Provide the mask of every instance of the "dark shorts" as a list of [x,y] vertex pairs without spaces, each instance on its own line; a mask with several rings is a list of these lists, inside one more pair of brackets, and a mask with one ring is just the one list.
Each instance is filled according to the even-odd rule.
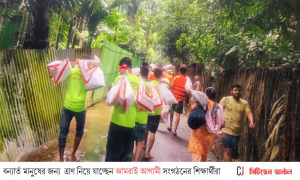
[[112,122],[111,121],[109,128],[107,139],[106,150],[106,156],[105,161],[108,162],[123,162],[121,161],[131,162],[132,160],[132,155],[134,142],[133,138],[134,128],[131,128],[120,126]]
[[[224,148],[228,148],[232,150],[232,157],[233,159],[237,159],[239,157],[238,148],[238,147],[240,136],[235,136],[231,135],[224,133],[222,136],[222,140]],[[225,134],[225,136],[223,135]]]
[[60,127],[59,142],[59,147],[65,147],[66,145],[66,140],[68,136],[70,124],[73,117],[75,117],[76,121],[76,137],[82,137],[84,133],[85,120],[86,116],[86,110],[85,110],[81,112],[74,112],[63,107],[62,112],[61,120],[60,123]]
[[173,104],[172,106],[172,110],[176,112],[176,113],[183,114],[183,101],[179,101],[177,104]]
[[150,132],[155,134],[158,128],[160,119],[160,115],[156,115],[152,116],[148,116],[147,128]]
[[141,124],[137,122],[135,123],[134,132],[134,140],[138,142],[139,141],[144,141],[145,139],[145,131],[147,124]]

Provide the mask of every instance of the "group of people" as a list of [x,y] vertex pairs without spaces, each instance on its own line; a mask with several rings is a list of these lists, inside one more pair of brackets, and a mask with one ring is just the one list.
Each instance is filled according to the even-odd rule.
[[[154,107],[153,112],[142,109],[134,102],[132,106],[124,113],[120,105],[115,105],[108,131],[105,162],[139,161],[144,147],[145,151],[145,158],[153,158],[154,156],[150,153],[155,140],[155,135],[159,125],[162,107]],[[120,73],[109,87],[109,89],[117,83],[125,73],[126,77],[130,84],[135,95],[142,80],[145,83],[146,93],[151,94],[151,84],[158,90],[158,85],[162,83],[171,90],[178,103],[171,106],[170,113],[170,123],[167,130],[177,137],[177,130],[180,120],[180,114],[183,114],[184,101],[187,93],[185,89],[187,69],[186,65],[181,65],[179,69],[179,75],[174,78],[159,66],[152,68],[144,61],[141,67],[139,76],[132,74],[132,63],[130,57],[123,57],[119,63],[119,67],[126,66],[127,70],[120,68]],[[243,125],[243,120],[245,113],[250,122],[249,127],[254,129],[253,117],[248,102],[240,98],[241,96],[241,86],[237,84],[232,86],[231,96],[225,97],[220,101],[220,105],[214,101],[216,94],[216,90],[212,87],[205,89],[205,94],[209,99],[207,102],[207,109],[206,113],[211,113],[212,120],[216,122],[218,121],[223,110],[226,124],[222,130],[222,140],[225,148],[224,157],[224,161],[230,161],[238,158],[238,148],[239,138]],[[59,149],[60,161],[65,161],[64,157],[64,153],[71,120],[75,115],[76,123],[76,135],[70,161],[77,161],[76,152],[82,138],[84,128],[86,112],[86,101],[87,93],[84,89],[85,84],[81,76],[79,68],[75,64],[68,78],[67,89],[65,97],[60,125],[59,144]],[[206,161],[207,154],[212,145],[215,134],[208,132],[204,125],[198,129],[193,130],[190,139],[189,150],[192,154],[192,161]],[[195,81],[194,89],[200,91],[201,83],[196,76]],[[88,56],[83,56],[82,59],[92,59]],[[173,128],[173,119],[175,116],[175,123]],[[133,152],[134,148],[134,144],[136,145],[135,152]],[[195,104],[193,108],[199,105]]]

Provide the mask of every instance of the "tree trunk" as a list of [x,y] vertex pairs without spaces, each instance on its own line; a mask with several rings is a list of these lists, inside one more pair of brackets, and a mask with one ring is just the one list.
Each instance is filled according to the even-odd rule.
[[[74,30],[73,34],[72,43],[72,49],[76,48],[75,47],[77,34],[76,36],[76,34]],[[75,26],[77,30],[79,27],[80,22],[79,24],[77,18],[75,21]]]
[[211,79],[213,68],[215,63],[215,59],[213,59],[210,61],[209,68],[206,75],[205,80],[204,86],[202,90],[205,90],[206,88],[211,86]]
[[48,18],[46,14],[47,10],[47,8],[42,6],[38,6],[33,13],[33,25],[31,30],[30,39],[30,49],[45,49],[49,47],[48,36],[49,38],[49,22]]
[[73,23],[74,19],[71,19],[70,24],[68,36],[67,44],[66,49],[69,49],[69,47],[72,37],[72,33]]
[[61,28],[62,17],[59,18],[58,32],[56,37],[55,48],[56,49],[58,49],[59,41],[60,40]]

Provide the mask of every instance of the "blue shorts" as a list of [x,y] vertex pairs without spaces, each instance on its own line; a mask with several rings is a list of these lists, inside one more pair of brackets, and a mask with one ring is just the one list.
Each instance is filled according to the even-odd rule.
[[138,142],[140,141],[144,141],[145,139],[145,131],[147,124],[142,124],[137,122],[135,123],[134,132],[134,140]]
[[86,114],[86,110],[85,110],[81,112],[74,112],[63,107],[62,112],[61,120],[60,125],[59,143],[59,147],[65,147],[66,145],[66,140],[68,136],[69,131],[70,123],[73,117],[75,116],[76,122],[76,137],[80,137],[81,138],[83,136],[85,123]]
[[238,148],[238,147],[240,136],[235,136],[224,133],[225,135],[226,136],[222,135],[222,140],[224,148],[228,148],[232,150],[232,157],[233,159],[237,159],[239,157]]

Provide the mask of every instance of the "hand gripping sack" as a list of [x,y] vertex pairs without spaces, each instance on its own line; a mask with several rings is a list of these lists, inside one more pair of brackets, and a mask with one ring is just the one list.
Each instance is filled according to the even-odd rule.
[[190,94],[192,90],[192,83],[189,77],[186,77],[187,80],[185,85],[185,89],[188,94]]
[[68,59],[61,61],[54,61],[48,64],[47,67],[48,70],[50,75],[54,80],[54,84],[56,85],[57,83],[62,81],[66,79],[69,75],[71,70],[71,65]]
[[136,102],[138,105],[140,107],[145,110],[149,110],[147,111],[152,112],[153,110],[153,105],[151,99],[152,101],[152,96],[151,94],[149,95],[146,90],[146,85],[144,81],[142,80],[139,86],[136,94],[136,99],[135,97]]
[[118,101],[122,108],[124,113],[130,108],[134,101],[134,93],[132,88],[125,74],[122,77],[120,84],[120,88],[119,97]]
[[206,123],[205,116],[205,112],[203,108],[201,107],[197,107],[191,111],[188,118],[187,122],[189,127],[194,130],[198,129],[200,127]]
[[161,100],[160,96],[157,91],[154,84],[152,83],[150,83],[150,85],[152,93],[152,100],[153,108],[157,108],[162,106],[163,104],[162,100]]
[[107,95],[106,102],[107,105],[110,106],[114,106],[118,104],[119,93],[120,91],[120,86],[121,80],[119,81],[113,86],[112,87],[109,91]]
[[163,83],[160,83],[158,88],[161,96],[161,98],[164,104],[169,105],[176,104],[178,103],[176,99],[173,95],[171,91],[165,86],[164,87]]
[[214,103],[212,110],[213,112],[210,111],[208,107],[208,109],[205,115],[206,123],[206,128],[209,133],[216,133],[220,130],[223,125],[225,120],[224,119],[224,115],[223,108],[220,104],[216,103]]

